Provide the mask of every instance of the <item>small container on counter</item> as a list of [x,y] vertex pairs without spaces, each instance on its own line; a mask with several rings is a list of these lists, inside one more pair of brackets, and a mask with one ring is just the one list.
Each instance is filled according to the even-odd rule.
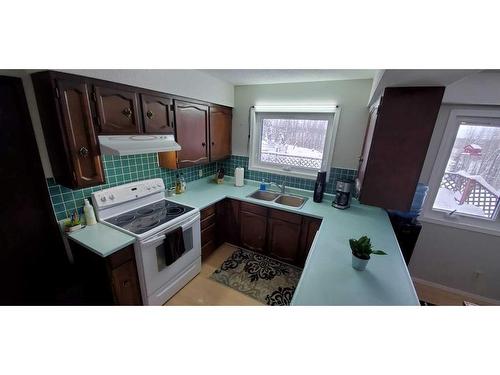
[[240,167],[236,167],[238,168],[235,168],[235,186],[240,187],[244,186],[244,168]]

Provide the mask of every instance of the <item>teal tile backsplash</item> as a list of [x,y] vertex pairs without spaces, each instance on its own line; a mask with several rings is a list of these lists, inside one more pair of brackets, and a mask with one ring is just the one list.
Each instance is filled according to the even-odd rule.
[[206,165],[189,167],[176,170],[170,170],[158,167],[157,153],[152,154],[146,154],[123,156],[103,156],[103,162],[106,184],[84,189],[73,190],[57,184],[53,178],[48,178],[47,181],[53,207],[57,220],[61,220],[68,217],[76,209],[81,209],[83,206],[83,198],[91,198],[91,193],[115,186],[146,179],[157,178],[162,178],[167,187],[172,185],[175,181],[176,173],[182,173],[187,182],[195,180],[199,178],[199,170],[203,170],[203,177],[215,174],[217,167],[217,163],[210,163]]
[[[106,183],[95,187],[76,190],[72,190],[57,184],[53,178],[48,178],[47,182],[54,211],[57,221],[68,217],[76,209],[82,210],[84,198],[90,198],[92,192],[131,182],[154,178],[162,178],[166,186],[172,186],[178,173],[182,173],[187,182],[199,179],[199,169],[203,171],[203,178],[215,174],[218,168],[224,167],[226,175],[233,176],[235,167],[245,167],[245,179],[260,181],[264,179],[268,181],[276,181],[280,183],[284,180],[287,186],[309,190],[313,190],[315,181],[306,179],[248,170],[248,157],[234,155],[226,160],[219,162],[215,162],[200,166],[196,166],[174,170],[163,169],[158,166],[157,153],[152,154],[145,154],[125,156],[103,156],[103,161]],[[338,179],[354,179],[358,171],[350,169],[332,168],[329,181],[326,188],[326,193],[334,193],[335,183]]]
[[[230,158],[221,162],[222,167],[224,168],[227,175],[234,176],[234,169],[237,167],[245,167],[245,179],[260,181],[263,179],[266,181],[274,181],[280,183],[285,182],[286,186],[308,190],[314,190],[315,180],[296,177],[286,176],[270,173],[248,170],[248,165],[249,157],[232,155]],[[331,168],[329,181],[327,183],[325,192],[333,194],[335,190],[336,181],[339,179],[354,180],[357,174],[357,170],[338,168]]]

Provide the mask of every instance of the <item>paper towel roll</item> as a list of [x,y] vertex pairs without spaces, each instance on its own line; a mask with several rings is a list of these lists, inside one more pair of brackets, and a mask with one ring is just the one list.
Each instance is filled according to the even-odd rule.
[[235,186],[239,187],[244,186],[244,168],[240,167],[236,167],[238,168],[235,168]]

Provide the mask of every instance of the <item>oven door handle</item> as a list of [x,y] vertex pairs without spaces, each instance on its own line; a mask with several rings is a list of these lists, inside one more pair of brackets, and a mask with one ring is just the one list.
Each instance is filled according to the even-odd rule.
[[160,242],[158,241],[163,241],[166,237],[166,235],[161,235],[142,243],[142,245],[149,245],[153,243]]
[[197,214],[194,218],[187,222],[181,225],[183,231],[185,231],[187,227],[191,226],[191,225],[199,219],[199,214]]

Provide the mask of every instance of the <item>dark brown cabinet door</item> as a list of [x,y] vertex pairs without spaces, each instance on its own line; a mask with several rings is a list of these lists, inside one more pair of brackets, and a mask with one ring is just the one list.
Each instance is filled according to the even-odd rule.
[[319,229],[322,221],[323,220],[305,216],[303,218],[302,225],[300,245],[300,252],[296,263],[299,267],[303,267],[317,232]]
[[268,248],[270,256],[281,261],[296,265],[299,257],[299,247],[300,241],[301,225],[277,219],[269,218],[268,223]]
[[216,235],[217,243],[220,244],[227,242],[236,245],[240,245],[240,203],[238,200],[230,199],[225,199],[217,203],[216,204]]
[[242,211],[240,213],[240,238],[242,246],[258,252],[265,252],[266,248],[267,217],[250,212]]
[[56,80],[59,97],[59,102],[70,156],[73,167],[74,186],[82,188],[97,185],[104,183],[104,175],[96,136],[92,119],[89,95],[89,88],[87,84],[81,81],[65,80]]
[[111,270],[111,278],[115,300],[117,305],[142,305],[135,263],[134,261],[129,261]]
[[376,115],[374,114],[369,124],[359,171],[360,176],[356,184],[359,192],[359,200],[363,203],[389,209],[408,211],[410,208],[441,104],[444,87],[393,87],[385,89],[383,98]]
[[145,133],[154,134],[174,134],[174,127],[172,111],[171,112],[172,99],[167,97],[146,95],[141,94],[142,109],[144,126]]
[[210,106],[210,160],[213,161],[225,159],[231,155],[231,141],[232,119],[232,113],[231,109],[217,106]]
[[182,148],[177,154],[178,162],[178,167],[186,167],[195,165],[208,163],[209,159],[208,154],[207,136],[208,126],[209,106],[176,100],[174,104],[175,111],[176,133],[176,139]]
[[95,86],[95,94],[97,103],[99,134],[137,134],[142,132],[140,122],[138,100],[138,93],[122,89],[117,89],[109,87],[99,86]]

